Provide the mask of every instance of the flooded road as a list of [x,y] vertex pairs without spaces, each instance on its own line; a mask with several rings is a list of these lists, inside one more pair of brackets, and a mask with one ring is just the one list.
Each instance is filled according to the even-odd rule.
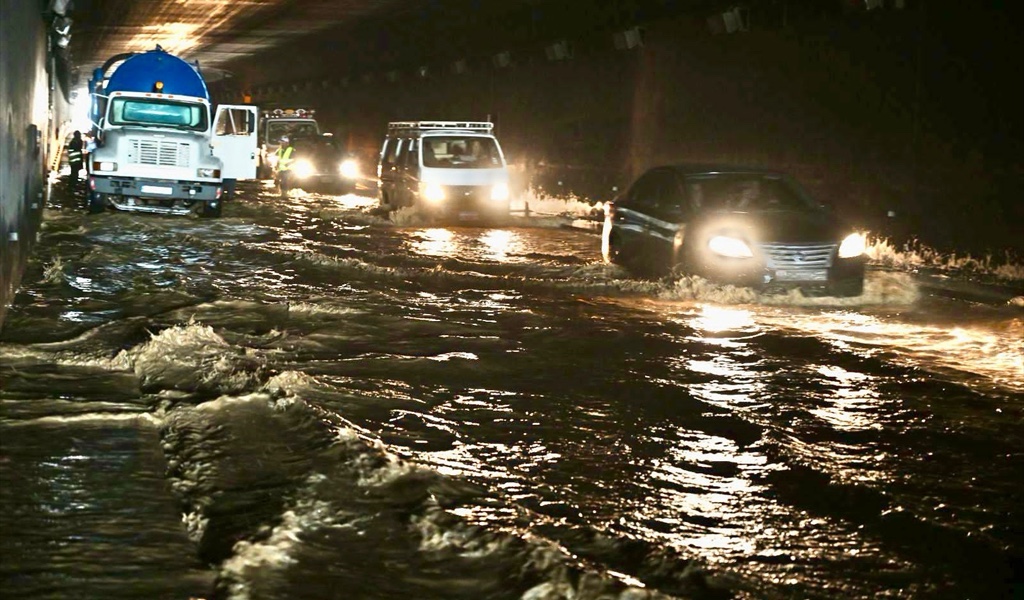
[[85,213],[54,194],[35,256],[0,337],[0,589],[5,597],[316,599],[893,598],[1003,598],[1024,593],[1024,308],[1004,301],[985,303],[934,292],[909,270],[873,268],[863,298],[838,300],[770,297],[690,279],[645,281],[600,262],[599,236],[536,213],[493,228],[424,226],[411,214],[383,220],[367,196],[274,195],[255,185],[244,187],[219,220]]

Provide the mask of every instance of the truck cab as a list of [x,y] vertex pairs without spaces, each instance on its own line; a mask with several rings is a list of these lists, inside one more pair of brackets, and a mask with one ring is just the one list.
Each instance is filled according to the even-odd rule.
[[246,179],[255,177],[256,107],[245,105],[221,105],[213,112],[205,82],[197,67],[164,51],[159,46],[153,51],[115,56],[95,72],[90,84],[92,103],[90,114],[97,146],[90,158],[90,212],[100,212],[109,206],[119,210],[179,215],[197,213],[202,216],[220,216],[224,179]]
[[321,136],[322,132],[315,116],[315,111],[311,109],[278,109],[271,111],[264,111],[260,119],[259,132],[259,162],[258,169],[259,177],[263,179],[272,178],[276,167],[277,159],[276,152],[280,145],[281,138],[286,136],[294,140],[298,138],[313,138]]

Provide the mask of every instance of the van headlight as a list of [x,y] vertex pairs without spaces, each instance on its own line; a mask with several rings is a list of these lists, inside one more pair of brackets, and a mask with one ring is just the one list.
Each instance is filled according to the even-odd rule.
[[296,161],[292,169],[297,177],[304,178],[311,176],[314,172],[314,166],[307,160],[301,159]]
[[436,203],[444,201],[446,198],[445,190],[442,186],[436,183],[427,183],[424,188],[422,195],[427,201]]
[[494,185],[491,190],[491,200],[499,202],[503,202],[508,200],[510,195],[507,183],[502,182]]
[[198,168],[197,171],[197,176],[201,178],[220,178],[220,170],[212,168]]
[[732,258],[749,258],[753,256],[752,252],[748,244],[742,240],[737,238],[725,236],[714,236],[708,242],[708,248],[713,252],[719,255]]
[[94,161],[93,166],[94,171],[117,171],[117,163],[112,161]]
[[359,170],[358,163],[355,159],[346,159],[339,164],[339,173],[343,178],[350,179],[356,179],[359,175]]
[[854,233],[847,236],[840,245],[838,252],[838,258],[853,258],[864,254],[866,247],[866,240],[864,235],[860,233]]

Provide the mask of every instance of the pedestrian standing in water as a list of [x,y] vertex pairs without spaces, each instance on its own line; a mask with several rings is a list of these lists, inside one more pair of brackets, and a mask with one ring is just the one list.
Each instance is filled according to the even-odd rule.
[[83,158],[84,145],[80,131],[75,130],[67,147],[67,158],[70,169],[70,183],[72,191],[77,191],[79,184],[79,173],[84,163]]

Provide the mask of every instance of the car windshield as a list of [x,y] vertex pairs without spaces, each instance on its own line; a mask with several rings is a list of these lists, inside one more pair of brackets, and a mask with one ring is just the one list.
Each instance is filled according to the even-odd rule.
[[109,115],[109,122],[113,125],[137,125],[181,128],[198,131],[205,131],[208,127],[208,111],[206,106],[198,103],[180,102],[156,99],[134,98],[115,98],[112,103]]
[[294,138],[319,136],[320,132],[316,123],[309,121],[298,122],[294,121],[278,121],[274,122],[270,122],[267,127],[267,136],[269,141],[276,143],[283,136],[288,136],[294,140]]
[[813,203],[797,189],[781,177],[751,174],[707,174],[690,176],[685,179],[686,192],[697,209],[716,211],[739,211],[746,212],[788,210],[806,211],[814,207]]
[[431,136],[422,138],[422,147],[423,163],[424,167],[447,168],[480,169],[498,168],[502,167],[502,160],[496,140],[490,137],[468,136]]

